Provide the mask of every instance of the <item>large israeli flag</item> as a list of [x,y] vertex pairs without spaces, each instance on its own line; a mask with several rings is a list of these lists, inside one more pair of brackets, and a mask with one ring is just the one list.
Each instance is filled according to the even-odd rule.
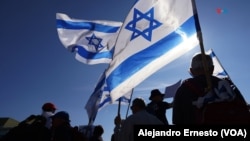
[[58,13],[56,14],[57,24],[57,29],[59,38],[64,47],[68,49],[73,52],[77,52],[75,58],[79,61],[86,64],[90,64],[109,63],[112,59],[115,41],[117,37],[119,31],[122,24],[122,22],[98,20],[92,21],[71,18],[65,14]]
[[152,74],[167,64],[176,59],[197,46],[199,42],[197,36],[197,29],[195,25],[195,21],[192,2],[191,0],[140,0],[132,7],[123,24],[117,39],[114,55],[106,74],[107,78],[107,84],[111,95],[112,101],[114,101],[128,92]]
[[206,54],[210,55],[213,61],[214,66],[214,70],[213,75],[218,77],[221,78],[229,78],[229,76],[225,69],[223,67],[221,63],[216,55],[212,49],[210,49],[206,51]]

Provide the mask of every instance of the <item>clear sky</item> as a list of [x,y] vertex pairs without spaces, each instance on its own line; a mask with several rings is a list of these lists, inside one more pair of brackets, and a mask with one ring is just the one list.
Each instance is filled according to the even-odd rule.
[[[72,126],[81,125],[86,125],[89,121],[84,107],[97,82],[98,78],[107,66],[107,64],[91,65],[87,65],[79,62],[74,58],[74,54],[65,49],[59,40],[56,28],[56,12],[64,13],[73,18],[91,20],[104,20],[123,21],[136,0],[0,0],[0,41],[1,45],[0,50],[0,117],[10,117],[20,121],[24,119],[31,114],[40,114],[42,104],[46,102],[52,102],[58,107],[58,111],[64,110],[69,112]],[[250,37],[250,0],[196,0],[205,49],[213,49],[222,64],[247,101],[250,102],[249,87],[250,73],[250,66],[248,61],[250,61],[249,51],[250,45],[249,41]],[[144,98],[148,102],[148,98],[152,89],[157,88],[164,92],[165,87],[178,81],[178,80],[190,77],[188,72],[190,60],[193,54],[201,50],[197,47],[158,71],[144,81],[134,89],[133,98],[139,96]],[[105,141],[109,141],[114,127],[113,120],[117,113],[118,105],[110,105],[99,111],[94,124],[102,124],[105,130],[103,137]],[[121,106],[121,116],[125,117],[127,110],[127,106]],[[171,110],[167,110],[168,121],[171,123]],[[166,99],[166,101],[172,101],[172,99]]]

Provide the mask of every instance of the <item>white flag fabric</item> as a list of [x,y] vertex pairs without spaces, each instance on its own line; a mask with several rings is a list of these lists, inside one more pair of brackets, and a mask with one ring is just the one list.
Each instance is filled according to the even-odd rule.
[[91,21],[87,20],[75,19],[71,18],[65,14],[61,13],[57,13],[56,16],[58,36],[63,46],[73,52],[77,52],[75,58],[79,61],[83,63],[91,65],[94,64],[104,63],[108,63],[112,60],[114,45],[119,31],[121,26],[122,26],[122,22],[99,20],[95,20]]
[[[89,119],[89,124],[92,125],[94,121],[99,110],[100,110],[106,106],[110,104],[118,104],[118,100],[114,102],[111,101],[110,95],[108,91],[107,91],[105,77],[105,70],[99,79],[97,84],[94,90],[85,106],[85,108],[87,112]],[[130,91],[125,95],[120,98],[121,102],[121,104],[125,105],[130,103],[131,97],[132,92]]]
[[181,56],[195,47],[200,43],[197,37],[197,28],[195,25],[195,18],[193,10],[192,1],[190,0],[139,0],[134,5],[127,16],[120,30],[115,47],[114,55],[106,74],[107,78],[106,80],[111,97],[113,102],[114,101],[119,98],[135,87],[152,74],[167,64]]
[[90,96],[85,106],[85,108],[87,112],[89,119],[89,125],[92,125],[96,117],[98,110],[99,105],[103,91],[102,92],[103,88],[103,87],[105,83],[105,73],[103,73],[99,79],[92,94]]
[[174,84],[170,85],[165,88],[164,98],[173,98],[175,95],[177,90],[181,84],[182,81],[180,80]]
[[100,110],[106,106],[110,104],[118,104],[120,99],[121,104],[124,105],[128,105],[130,103],[131,99],[132,91],[130,91],[123,96],[118,99],[114,102],[112,102],[112,99],[111,99],[109,91],[108,92],[107,87],[104,87],[104,89],[100,102],[98,107],[99,109]]
[[218,77],[221,78],[229,78],[229,76],[225,69],[223,67],[218,58],[212,49],[208,49],[210,50],[206,51],[206,54],[210,55],[213,61],[214,66],[214,70],[213,75]]

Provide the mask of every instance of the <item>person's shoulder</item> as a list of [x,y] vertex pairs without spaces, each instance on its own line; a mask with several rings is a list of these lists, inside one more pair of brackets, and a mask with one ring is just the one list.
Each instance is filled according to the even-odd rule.
[[178,88],[180,89],[187,88],[185,87],[189,86],[189,84],[197,83],[197,80],[194,78],[188,78],[184,80],[183,80],[180,87]]
[[186,83],[192,82],[196,80],[193,78],[188,78],[182,81],[182,85],[184,85]]
[[148,108],[156,105],[157,103],[153,101],[152,101],[146,105],[146,109],[148,109]]
[[213,75],[211,75],[211,78],[214,80],[223,80],[223,79]]
[[142,110],[137,112],[133,114],[132,114],[125,119],[125,121],[129,121],[132,120],[145,116],[145,114],[149,114],[146,109],[144,110]]

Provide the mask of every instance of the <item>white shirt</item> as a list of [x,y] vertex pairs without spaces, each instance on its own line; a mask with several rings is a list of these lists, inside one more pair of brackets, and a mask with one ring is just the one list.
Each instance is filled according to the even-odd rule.
[[55,114],[52,112],[43,111],[42,113],[42,117],[43,115],[46,119],[46,123],[45,126],[49,129],[50,129],[52,125],[52,121],[51,116],[52,116]]

